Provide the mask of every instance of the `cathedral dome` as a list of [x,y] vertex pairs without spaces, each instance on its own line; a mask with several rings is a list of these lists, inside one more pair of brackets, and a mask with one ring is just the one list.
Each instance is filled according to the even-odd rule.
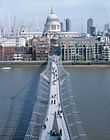
[[58,17],[54,14],[52,14],[48,16],[46,22],[46,23],[55,21],[56,22],[60,21],[59,20]]
[[52,7],[50,15],[47,17],[46,23],[56,21],[54,22],[59,22],[59,20],[57,16],[55,15],[54,10]]
[[49,31],[60,31],[60,27],[61,29],[58,17],[55,15],[54,10],[55,9],[51,8],[51,12],[49,16],[47,17],[46,22],[44,29],[44,31],[48,32]]

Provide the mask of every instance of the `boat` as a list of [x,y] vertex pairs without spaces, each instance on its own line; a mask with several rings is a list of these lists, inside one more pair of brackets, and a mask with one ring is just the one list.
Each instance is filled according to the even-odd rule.
[[9,67],[3,67],[0,69],[5,70],[9,70],[13,68]]

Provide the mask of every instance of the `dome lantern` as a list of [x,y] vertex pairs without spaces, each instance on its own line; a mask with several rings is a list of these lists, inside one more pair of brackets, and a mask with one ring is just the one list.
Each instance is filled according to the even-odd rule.
[[54,8],[52,6],[51,8],[51,14],[56,14],[54,12]]

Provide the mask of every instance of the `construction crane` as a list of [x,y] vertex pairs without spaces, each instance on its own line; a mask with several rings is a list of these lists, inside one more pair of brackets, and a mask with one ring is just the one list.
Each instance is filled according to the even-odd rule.
[[14,35],[14,31],[16,20],[16,15],[14,18],[13,26],[12,24],[11,30],[11,34]]

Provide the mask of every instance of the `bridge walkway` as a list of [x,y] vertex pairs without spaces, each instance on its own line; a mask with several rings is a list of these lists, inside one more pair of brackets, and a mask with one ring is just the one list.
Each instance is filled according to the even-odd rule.
[[58,58],[57,56],[53,56],[52,60],[51,73],[50,91],[49,104],[46,117],[44,122],[40,138],[40,140],[48,140],[49,138],[50,132],[53,128],[54,120],[55,117],[58,125],[58,131],[61,132],[61,139],[64,140],[70,140],[66,124],[64,118],[62,111],[60,100],[59,89],[59,80],[58,63]]

